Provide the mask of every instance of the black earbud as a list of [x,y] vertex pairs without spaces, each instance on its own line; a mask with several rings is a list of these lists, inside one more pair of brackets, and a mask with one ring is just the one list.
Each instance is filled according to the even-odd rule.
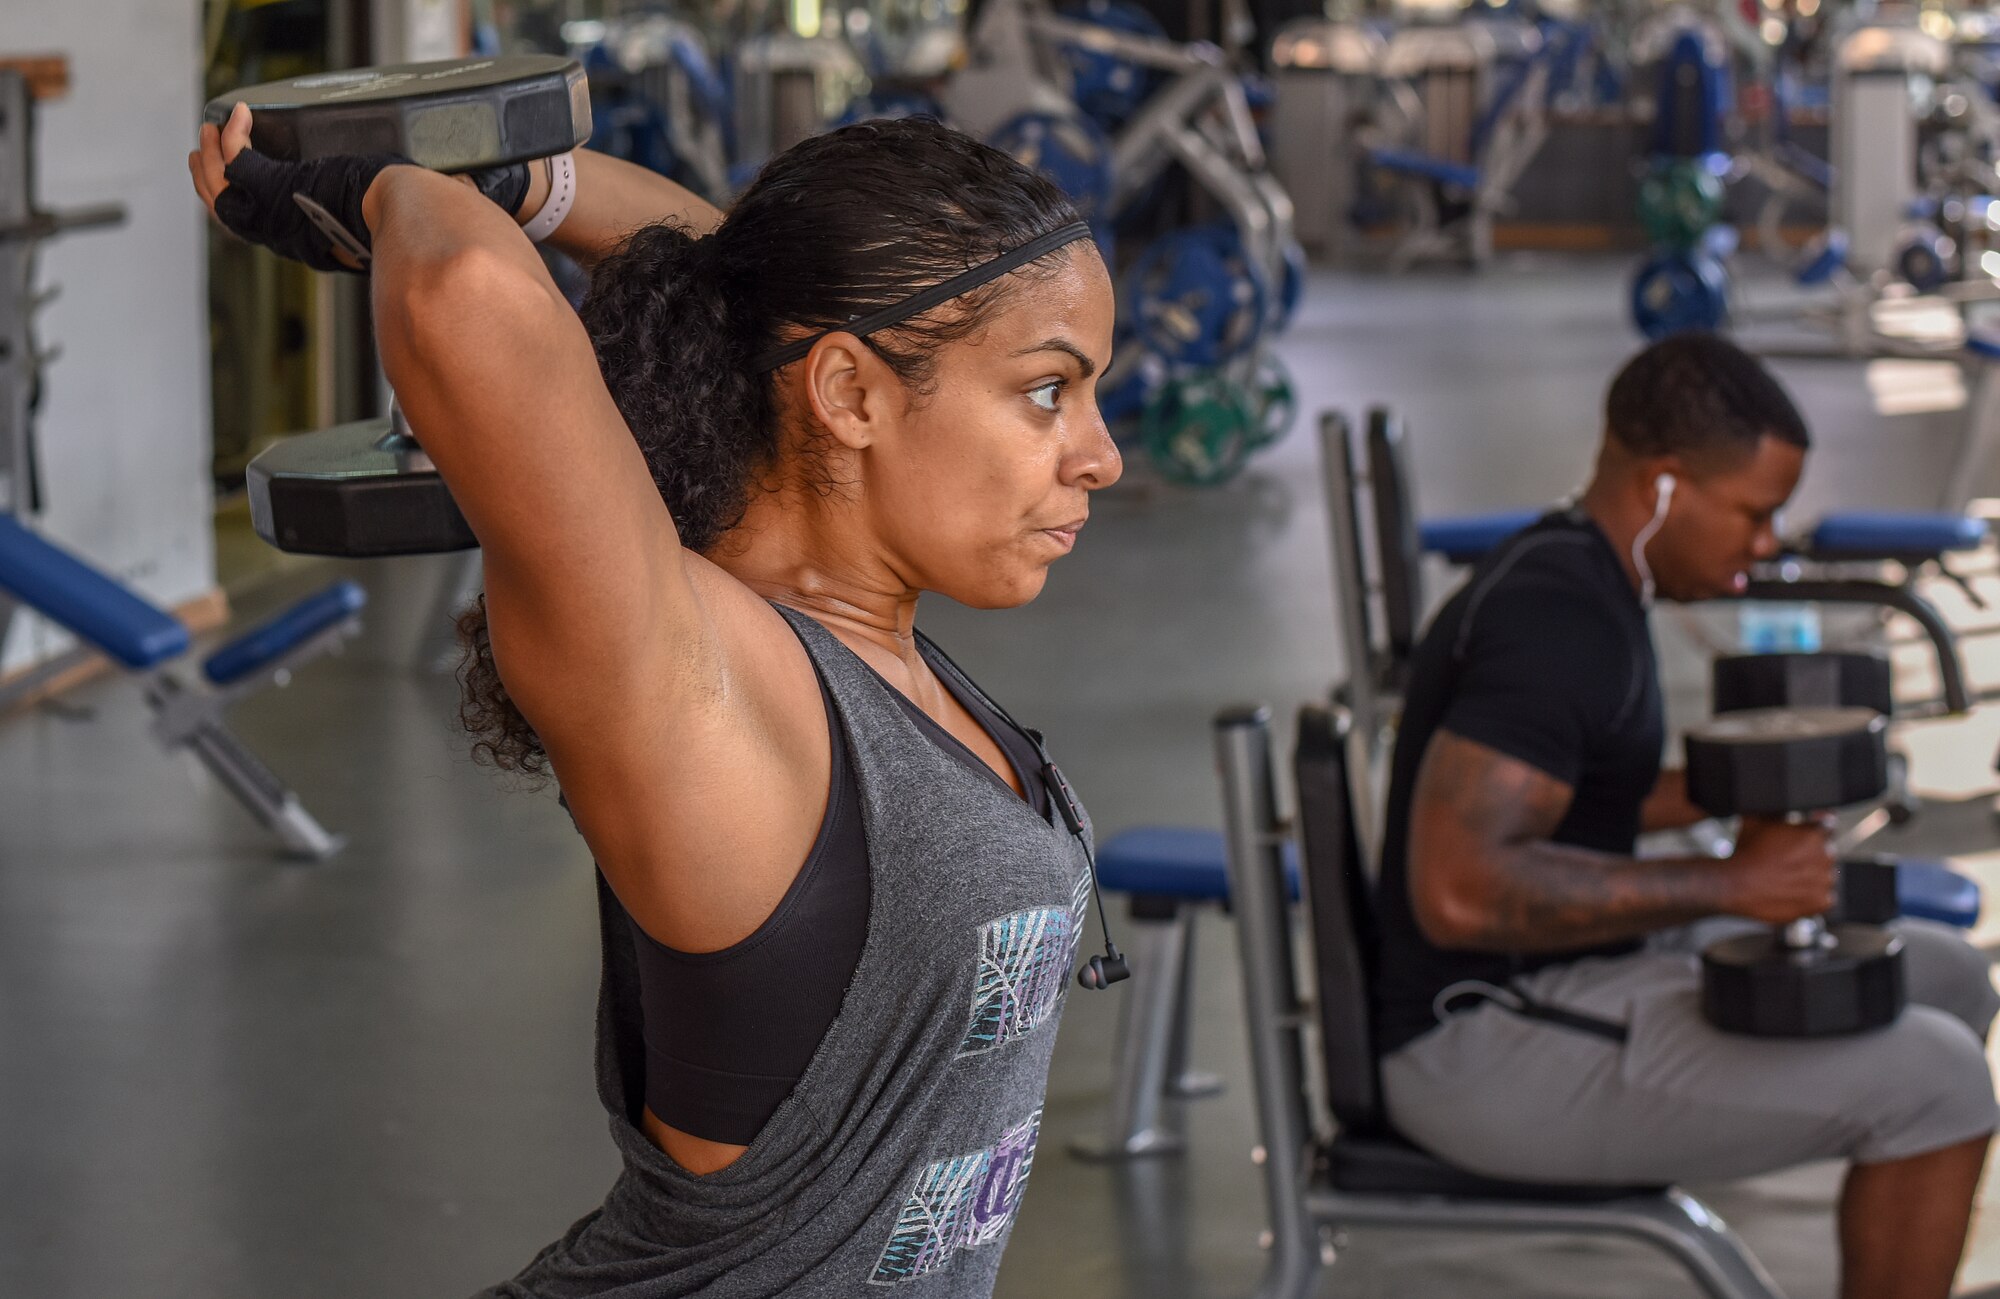
[[1039,774],[1056,813],[1081,848],[1105,944],[1105,954],[1091,957],[1077,973],[1077,981],[1084,989],[1101,990],[1131,977],[1130,965],[1111,939],[1095,861],[1080,805],[1069,784],[1048,753],[1042,732],[1019,725],[1005,710],[984,695],[944,652],[926,639],[923,643],[955,672],[960,681],[1000,717],[1028,740],[1042,765]]
[[1129,965],[1116,946],[1107,940],[1107,950],[1105,955],[1091,957],[1085,966],[1077,972],[1078,983],[1086,989],[1100,990],[1130,977]]
[[1049,757],[1040,732],[1022,728],[1043,761],[1042,778],[1056,808],[1070,832],[1083,848],[1096,908],[1105,940],[1105,954],[1091,957],[1077,975],[1078,983],[1086,989],[1101,990],[1132,976],[1129,965],[1110,937],[1101,890],[1098,883],[1094,854],[1090,849],[1080,806],[1061,771]]

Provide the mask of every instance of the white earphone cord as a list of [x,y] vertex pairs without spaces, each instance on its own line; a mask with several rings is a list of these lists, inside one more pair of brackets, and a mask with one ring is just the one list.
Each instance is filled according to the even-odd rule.
[[1655,483],[1658,499],[1653,516],[1649,522],[1637,535],[1632,544],[1631,555],[1642,584],[1641,595],[1642,603],[1649,607],[1654,603],[1655,581],[1645,555],[1645,548],[1663,527],[1677,480],[1670,474],[1660,474]]

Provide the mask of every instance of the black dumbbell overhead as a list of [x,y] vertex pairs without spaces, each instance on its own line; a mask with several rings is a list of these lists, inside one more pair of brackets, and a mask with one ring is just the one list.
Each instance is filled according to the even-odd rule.
[[[1829,925],[1813,916],[1773,930],[1722,940],[1703,952],[1702,1009],[1709,1021],[1723,1030],[1760,1036],[1807,1037],[1853,1032],[1888,1024],[1901,1012],[1905,999],[1901,939],[1871,925]],[[1863,708],[1755,709],[1721,715],[1685,737],[1689,798],[1713,815],[1787,816],[1832,810],[1878,798],[1887,787],[1886,718]]]
[[[573,58],[529,55],[379,67],[313,75],[236,90],[208,103],[203,120],[220,125],[240,101],[253,109],[252,147],[275,158],[300,161],[344,154],[400,153],[438,171],[462,172],[557,155],[583,144],[592,128],[584,70]],[[251,461],[247,475],[253,525],[262,538],[283,551],[356,557],[430,553],[471,548],[477,542],[430,461],[393,407],[390,416],[286,438]]]
[[587,83],[581,65],[575,59],[545,55],[524,55],[374,67],[310,75],[238,89],[211,100],[204,108],[203,121],[221,126],[239,101],[253,110],[252,147],[272,157],[300,161],[349,154],[399,153],[437,172],[460,172],[551,156],[579,146],[589,137],[592,122]]

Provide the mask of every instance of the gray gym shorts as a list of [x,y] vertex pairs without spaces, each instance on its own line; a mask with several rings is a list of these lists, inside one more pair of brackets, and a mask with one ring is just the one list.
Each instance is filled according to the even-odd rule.
[[1528,974],[1521,984],[1533,997],[1630,1026],[1625,1044],[1529,1019],[1471,998],[1443,1024],[1383,1060],[1383,1095],[1394,1125],[1409,1139],[1451,1163],[1492,1177],[1558,1183],[1661,1184],[1749,1177],[1822,1158],[1877,1163],[1912,1157],[1991,1133],[2000,1119],[1982,1040],[1999,1007],[1986,957],[1948,927],[1917,921],[1895,922],[1905,941],[1910,1005],[1894,1024],[1868,1033],[1812,1040],[1763,1040],[1721,1033],[1700,1017],[1696,951],[1731,920],[1664,934],[1640,954],[1568,963]]

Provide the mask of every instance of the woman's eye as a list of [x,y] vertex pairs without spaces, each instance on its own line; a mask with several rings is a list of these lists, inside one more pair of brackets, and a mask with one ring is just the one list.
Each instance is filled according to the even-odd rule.
[[1044,411],[1055,412],[1058,408],[1058,400],[1065,383],[1061,381],[1051,381],[1032,390],[1028,394],[1031,401]]

